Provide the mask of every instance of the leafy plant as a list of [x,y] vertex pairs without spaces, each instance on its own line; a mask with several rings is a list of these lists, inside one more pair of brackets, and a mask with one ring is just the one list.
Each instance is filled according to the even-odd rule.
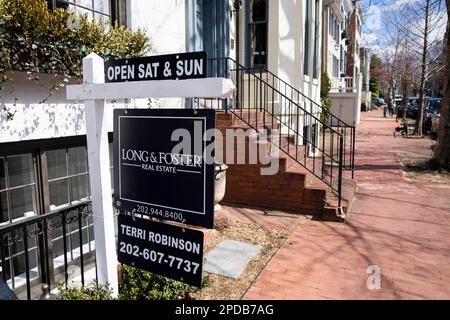
[[183,283],[136,268],[124,265],[122,269],[123,274],[123,278],[119,285],[119,299],[126,300],[172,300],[184,298],[187,292],[192,289],[192,287]]
[[[329,94],[331,87],[331,82],[329,77],[328,76],[327,72],[323,71],[321,73],[321,89],[320,93],[321,103],[323,109],[329,112],[331,109],[332,103]],[[326,123],[328,121],[329,115],[327,112],[322,112],[320,116],[321,120],[322,121]]]
[[56,9],[52,11],[48,9],[46,0],[0,0],[0,91],[4,82],[10,80],[6,71],[25,71],[28,75],[28,79],[39,82],[41,73],[53,74],[58,80],[49,87],[49,96],[40,102],[45,102],[52,93],[65,86],[71,77],[81,78],[82,73],[82,59],[91,52],[95,52],[106,60],[142,56],[150,49],[150,41],[143,31],[139,30],[135,31],[124,27],[89,19],[87,16],[70,10]]
[[59,300],[112,300],[112,290],[109,285],[103,285],[97,284],[95,280],[83,287],[75,284],[70,284],[66,289],[63,282],[58,283],[59,294],[57,298]]
[[[197,291],[199,289],[180,282],[139,269],[129,266],[124,265],[122,268],[122,279],[119,283],[119,300],[168,300],[189,299],[189,293]],[[58,287],[59,291],[58,300],[114,300],[112,293],[112,288],[108,285],[98,285],[95,280],[83,287],[80,283],[72,283],[66,288],[63,281],[58,282]],[[202,288],[210,286],[211,282],[207,274],[202,280]]]

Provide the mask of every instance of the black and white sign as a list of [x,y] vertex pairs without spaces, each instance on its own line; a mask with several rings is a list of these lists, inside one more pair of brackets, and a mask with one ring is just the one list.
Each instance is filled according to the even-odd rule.
[[203,254],[203,241],[204,237],[203,232],[185,228],[184,230],[178,226],[171,225],[140,218],[134,218],[120,213],[118,217],[118,261],[122,263],[142,269],[195,286],[200,287],[201,285]]
[[214,142],[208,141],[204,131],[215,127],[215,111],[207,109],[198,110],[186,109],[115,109],[114,114],[114,204],[118,209],[147,215],[162,219],[175,221],[209,228],[213,228],[214,198],[214,165],[208,152],[213,146]]
[[198,78],[206,78],[207,58],[206,52],[201,52],[181,53],[177,54],[163,55],[124,59],[106,61],[104,66],[105,68],[105,83],[114,82],[154,80],[178,80]]

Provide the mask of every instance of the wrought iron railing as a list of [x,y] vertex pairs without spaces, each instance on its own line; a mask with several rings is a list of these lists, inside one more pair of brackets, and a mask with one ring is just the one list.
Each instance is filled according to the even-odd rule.
[[[230,58],[213,58],[208,60],[208,76],[230,78],[235,83],[236,93],[233,99],[218,99],[214,100],[202,99],[201,106],[209,108],[216,108],[231,112],[259,133],[262,133],[262,129],[280,127],[282,132],[275,137],[268,135],[267,139],[287,156],[303,167],[337,193],[340,207],[342,190],[342,171],[344,163],[344,134],[320,118],[322,108],[297,90],[280,79],[275,83],[276,76],[267,72],[257,72],[246,68]],[[281,144],[282,134],[292,139],[293,143]],[[308,103],[304,104],[305,98]]]
[[[290,96],[290,98],[302,102],[307,110],[311,110],[316,109],[320,110],[321,119],[332,127],[343,136],[343,146],[344,150],[343,155],[343,168],[351,170],[352,178],[354,177],[354,165],[355,143],[355,136],[356,132],[354,123],[350,124],[347,123],[328,110],[288,83],[267,69],[263,68],[254,68],[249,69],[261,78],[266,77],[267,80],[272,86],[277,88],[286,95]],[[352,78],[350,77],[341,78],[347,89],[347,85],[353,85]]]
[[[52,212],[8,224],[0,227],[0,256],[1,276],[8,286],[13,289],[18,297],[22,297],[28,300],[38,298],[42,294],[41,285],[47,285],[49,289],[55,286],[56,279],[64,280],[66,287],[69,279],[69,273],[73,276],[76,271],[83,286],[85,282],[85,271],[87,263],[91,267],[95,267],[95,260],[93,236],[93,225],[90,200],[85,200]],[[95,269],[95,278],[97,273]]]
[[356,93],[356,86],[352,77],[332,77],[331,80],[331,84],[330,92],[335,93]]

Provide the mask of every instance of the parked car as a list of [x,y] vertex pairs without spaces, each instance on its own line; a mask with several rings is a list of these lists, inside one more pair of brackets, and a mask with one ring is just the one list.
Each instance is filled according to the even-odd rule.
[[[406,108],[406,118],[415,119],[417,119],[418,112],[419,106],[419,97],[415,96],[416,97],[408,97],[408,100]],[[397,118],[403,118],[403,113],[405,109],[403,106],[397,108]],[[432,99],[429,97],[425,97],[425,111],[427,107],[430,99]]]
[[[411,118],[411,115],[413,115],[413,109],[415,109],[415,106],[418,105],[418,97],[408,97],[408,99],[406,107],[406,116],[407,118]],[[404,114],[405,106],[401,105],[399,106],[397,106],[397,118],[403,118],[404,116]],[[417,115],[417,110],[416,113]]]
[[[436,134],[437,133],[438,121],[439,121],[441,104],[441,98],[430,98],[426,100],[426,106],[424,114],[423,129],[432,133],[432,134]],[[432,122],[434,118],[439,118],[434,122],[437,122],[437,125],[434,132],[433,129]]]
[[397,114],[399,107],[400,109],[403,103],[403,96],[401,95],[395,95],[395,97],[392,102],[393,102],[394,106],[394,113],[396,113]]
[[376,106],[374,107],[378,107],[384,104],[385,103],[384,99],[380,98],[373,98],[372,100],[372,104]]

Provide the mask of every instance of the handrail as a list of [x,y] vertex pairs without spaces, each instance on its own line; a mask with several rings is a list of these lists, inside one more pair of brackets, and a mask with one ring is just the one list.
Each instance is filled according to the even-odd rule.
[[[339,207],[341,203],[343,155],[343,131],[334,128],[314,113],[312,104],[310,112],[295,101],[291,91],[291,95],[282,92],[281,88],[273,85],[259,74],[246,68],[230,57],[208,59],[208,76],[219,76],[232,79],[237,87],[235,99],[217,100],[225,112],[231,112],[260,134],[258,126],[259,120],[263,120],[263,127],[272,123],[272,129],[274,124],[283,128],[285,134],[297,140],[294,146],[290,142],[285,146],[281,143],[282,133],[275,139],[266,136],[267,140],[317,178],[323,182],[339,195]],[[304,144],[311,147],[313,151],[313,157],[307,156],[308,149],[302,149],[301,138]],[[333,166],[338,166],[340,170],[333,176]],[[318,107],[318,114],[322,108],[318,104],[306,97]],[[212,108],[212,100],[204,99],[206,108],[209,100]],[[327,172],[324,168],[327,164],[331,166]],[[325,140],[327,139],[329,149],[327,150]]]
[[[271,85],[264,80],[256,74],[252,73],[253,76],[258,80],[262,82],[265,82],[266,85],[271,86],[269,87],[278,93],[278,94],[282,95],[291,102],[299,109],[305,113],[312,117],[318,121],[329,129],[334,131],[334,133],[339,134],[336,130],[335,130],[329,125],[302,107],[284,94],[276,88]],[[235,63],[240,67],[239,71],[246,71],[251,70],[239,64],[233,59],[229,57],[225,58]],[[209,61],[218,60],[222,59],[224,58],[210,58]],[[308,99],[314,103],[315,103],[318,107],[323,108],[315,102],[309,98],[305,96]],[[296,90],[292,86],[293,90]],[[304,96],[303,93],[299,93]],[[232,71],[231,68],[230,71]]]
[[272,76],[285,85],[286,85],[292,90],[298,94],[305,98],[318,107],[323,111],[320,112],[323,112],[333,117],[345,126],[349,127],[353,127],[354,126],[348,124],[344,121],[331,112],[323,108],[323,106],[322,106],[300,91],[284,80],[279,77],[269,70],[265,68],[248,68],[248,70],[262,70],[262,72],[270,74]]
[[[260,76],[263,72],[268,74],[278,81],[278,85],[280,88],[280,83],[283,83],[283,85],[296,93],[296,94],[301,96],[317,107],[320,108],[322,113],[330,117],[330,125],[333,126],[333,123],[337,123],[337,127],[341,129],[344,137],[343,144],[344,151],[343,155],[344,167],[350,169],[352,173],[352,179],[354,176],[354,164],[355,142],[355,138],[356,132],[355,125],[350,125],[322,106],[294,87],[290,84],[285,81],[266,68],[248,68],[249,71],[255,74],[259,72]],[[349,146],[349,154],[347,158],[349,161],[349,166],[346,166],[346,156],[345,149],[347,149],[347,146]],[[349,141],[347,141],[347,127],[350,131],[350,136]],[[258,70],[255,72],[251,70]]]
[[0,234],[9,232],[9,231],[34,223],[38,222],[42,220],[52,218],[52,217],[62,213],[75,210],[81,207],[85,208],[86,207],[91,204],[91,200],[89,199],[87,200],[82,200],[74,204],[68,205],[53,211],[44,214],[38,215],[20,220],[15,222],[9,223],[3,226],[0,226]]

